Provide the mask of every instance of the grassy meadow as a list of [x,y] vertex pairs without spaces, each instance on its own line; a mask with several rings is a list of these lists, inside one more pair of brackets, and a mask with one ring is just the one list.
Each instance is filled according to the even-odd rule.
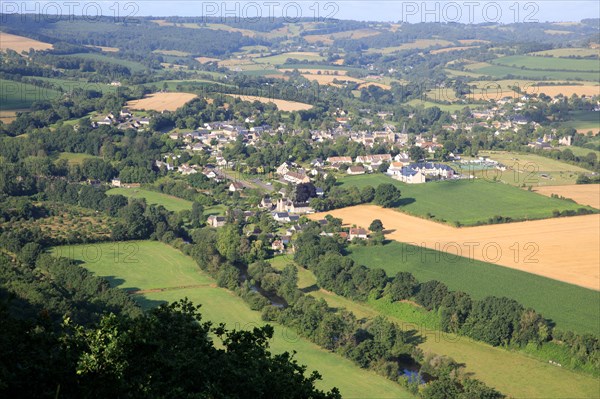
[[[147,241],[128,242],[58,247],[53,249],[53,253],[81,261],[83,266],[97,275],[107,278],[112,286],[130,290],[150,290],[146,292],[138,292],[134,298],[146,309],[187,297],[196,304],[202,304],[201,312],[205,319],[217,323],[224,322],[231,329],[249,329],[264,324],[259,312],[252,311],[244,301],[229,291],[217,287],[213,279],[198,268],[194,261],[177,250],[163,243]],[[316,384],[319,388],[329,390],[334,386],[338,387],[345,398],[412,398],[413,396],[396,384],[372,372],[360,369],[347,359],[327,351],[297,336],[296,332],[279,325],[275,325],[275,331],[271,346],[272,351],[276,353],[297,351],[296,358],[300,364],[307,364],[308,372],[317,369],[324,379]]]
[[107,191],[107,195],[114,195],[119,194],[131,198],[144,198],[148,204],[162,205],[165,209],[176,212],[183,210],[192,210],[192,202],[184,199],[154,191],[137,188],[114,188]]
[[343,177],[340,181],[342,185],[353,185],[360,188],[369,185],[376,187],[382,183],[392,183],[400,189],[402,197],[400,206],[398,210],[411,215],[449,223],[459,222],[464,226],[470,226],[475,225],[479,222],[484,222],[497,215],[514,219],[540,219],[552,217],[553,210],[575,210],[583,206],[568,201],[547,197],[506,184],[481,180],[463,180],[432,182],[412,185],[400,182],[382,174],[368,174],[364,175]]

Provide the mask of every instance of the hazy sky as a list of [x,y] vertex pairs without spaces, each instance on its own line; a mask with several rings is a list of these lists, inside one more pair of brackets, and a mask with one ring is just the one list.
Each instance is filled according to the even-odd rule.
[[512,22],[578,21],[584,18],[598,18],[600,14],[600,2],[592,0],[588,1],[562,1],[554,0],[517,2],[513,0],[505,1],[409,1],[387,0],[363,1],[318,1],[314,0],[302,1],[271,0],[257,1],[179,1],[159,2],[142,0],[137,2],[140,7],[140,15],[204,15],[225,16],[235,14],[242,17],[251,18],[258,15],[294,18],[298,15],[309,18],[330,16],[336,18],[345,19],[385,21],[405,21],[413,23],[424,21],[441,22],[499,22],[508,23]]
[[575,1],[553,0],[531,1],[500,0],[492,1],[412,1],[390,0],[358,1],[351,0],[333,1],[304,0],[210,1],[127,0],[93,1],[16,1],[2,0],[1,11],[5,13],[22,12],[38,12],[44,14],[108,15],[131,16],[211,16],[232,18],[236,17],[251,19],[258,16],[267,17],[285,17],[292,21],[298,17],[321,19],[329,17],[344,19],[379,21],[434,22],[459,22],[466,23],[497,22],[507,23],[518,22],[575,21],[587,18],[600,18],[600,2],[595,0]]

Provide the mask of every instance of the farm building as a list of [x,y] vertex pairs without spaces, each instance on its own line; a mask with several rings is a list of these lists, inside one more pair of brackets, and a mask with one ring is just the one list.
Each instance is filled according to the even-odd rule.
[[367,239],[368,237],[368,232],[366,229],[360,228],[350,228],[349,232],[348,237],[349,240],[353,240],[354,238],[363,239]]
[[226,218],[223,216],[221,216],[212,215],[207,218],[207,224],[210,226],[215,228],[224,226],[226,223]]
[[350,166],[347,170],[347,174],[352,175],[357,175],[364,174],[365,172],[365,168],[361,166]]
[[244,185],[242,183],[238,182],[232,182],[229,186],[229,191],[232,192],[238,192],[243,190],[244,189]]

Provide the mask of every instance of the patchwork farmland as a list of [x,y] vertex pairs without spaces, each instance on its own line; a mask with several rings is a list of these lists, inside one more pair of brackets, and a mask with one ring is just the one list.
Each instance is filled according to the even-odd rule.
[[503,224],[462,228],[457,228],[411,216],[392,209],[386,209],[372,205],[360,205],[311,215],[312,220],[322,219],[328,214],[341,219],[347,224],[365,227],[374,219],[380,219],[389,232],[386,236],[390,239],[446,252],[452,256],[461,255],[485,262],[489,262],[595,290],[600,290],[600,238],[597,233],[600,229],[600,214]]

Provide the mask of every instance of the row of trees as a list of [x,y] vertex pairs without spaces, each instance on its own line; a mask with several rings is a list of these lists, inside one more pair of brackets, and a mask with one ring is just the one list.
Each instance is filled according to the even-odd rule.
[[[531,343],[540,346],[552,340],[559,341],[554,335],[563,336],[563,334],[552,329],[551,323],[534,310],[523,306],[515,300],[508,298],[487,297],[480,300],[473,300],[466,292],[450,291],[446,285],[438,281],[431,281],[419,283],[411,273],[401,272],[392,278],[388,277],[383,269],[373,269],[360,265],[356,265],[352,259],[343,255],[345,244],[330,237],[318,235],[319,229],[304,231],[296,241],[295,261],[313,271],[320,286],[352,299],[365,300],[371,296],[378,298],[387,294],[392,301],[413,300],[428,310],[439,313],[441,330],[468,336],[495,346],[523,346]],[[595,336],[568,333],[568,337],[577,337],[563,342],[571,351],[573,366],[588,365],[597,370],[599,366],[600,342]]]
[[[269,262],[260,259],[249,263],[247,257],[239,253],[239,228],[232,224],[219,229],[204,228],[195,230],[192,236],[194,244],[183,248],[194,257],[200,267],[214,276],[220,286],[231,289],[247,301],[252,309],[262,311],[264,320],[277,322],[292,328],[302,336],[329,350],[337,352],[357,363],[360,367],[372,369],[392,380],[408,386],[416,393],[419,383],[412,384],[402,371],[403,365],[425,360],[425,355],[415,347],[421,341],[412,331],[404,331],[398,326],[381,317],[366,322],[357,320],[354,314],[345,310],[333,311],[323,299],[318,300],[298,290],[298,272],[294,264],[288,264],[281,270],[276,270]],[[444,372],[436,364],[427,369],[435,379],[445,376],[451,386],[462,392],[464,386],[477,386],[480,392],[492,392],[491,398],[501,398],[499,393],[474,380],[464,380]],[[365,281],[356,291],[368,296],[368,285],[375,281],[382,290],[385,284],[385,274],[380,271],[372,272],[361,266],[362,276],[356,278]],[[341,244],[331,237],[321,237],[326,246],[333,251],[342,249]],[[303,234],[295,245],[299,248],[307,248],[301,237],[310,237]],[[423,398],[435,398],[433,394],[424,393]],[[311,239],[320,239],[316,235]]]

